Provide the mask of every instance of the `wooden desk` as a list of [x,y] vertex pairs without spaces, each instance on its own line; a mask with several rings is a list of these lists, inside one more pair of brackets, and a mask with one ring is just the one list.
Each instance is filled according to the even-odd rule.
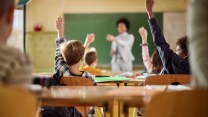
[[[113,79],[112,79],[108,81],[106,80],[101,81],[97,82],[98,86],[102,86],[109,85],[107,86],[112,85],[114,85],[112,86],[117,85],[119,87],[123,82],[124,86],[128,86],[128,84],[133,84],[137,86],[142,86],[144,84],[145,80],[145,79],[131,78],[126,78],[117,80],[119,79],[116,79],[116,76],[114,81]],[[95,78],[98,79],[100,78]]]
[[117,87],[109,86],[104,87],[94,86],[87,87],[85,86],[54,86],[49,89],[50,90],[45,91],[44,90],[40,96],[40,98],[42,102],[42,106],[101,106],[107,103],[112,100],[113,100],[113,98],[109,96],[110,97],[105,97],[106,92],[110,91],[114,89],[117,89]]
[[[141,86],[137,87],[133,86],[134,87],[130,86],[126,87],[119,87],[119,88],[108,92],[106,95],[112,96],[117,100],[118,100],[119,107],[118,109],[119,117],[124,113],[126,117],[128,114],[128,108],[131,107],[143,107],[146,103],[150,101],[151,97],[159,93],[161,93],[165,91],[165,86],[162,88],[150,88],[146,86]],[[120,110],[122,107],[123,111]]]
[[[122,86],[118,88],[115,86],[93,86],[89,87],[81,86],[53,86],[48,90],[42,91],[40,95],[38,95],[39,99],[42,101],[41,106],[103,106],[107,107],[111,101],[117,100],[121,102],[122,102],[123,106],[126,111],[125,113],[129,113],[128,112],[126,108],[131,107],[140,107],[147,103],[149,101],[150,101],[151,97],[159,93],[161,93],[167,90],[168,90],[167,86],[145,86],[135,87],[137,86],[122,87]],[[188,88],[179,86],[178,88],[176,87],[170,87],[170,90],[176,90],[174,89],[184,90],[188,90]],[[124,81],[127,82],[132,82],[130,81]],[[132,80],[136,80],[134,79],[129,79]]]
[[144,98],[145,97],[150,97],[165,90],[165,85],[161,88],[150,88],[146,86],[134,87],[136,86],[122,87],[118,88],[114,86],[92,86],[88,87],[84,86],[53,86],[48,90],[44,91],[38,96],[41,100],[42,102],[42,106],[69,106],[88,105],[95,106],[99,105],[104,102],[106,102],[110,100],[117,99],[121,100],[122,99],[128,99],[130,100],[135,98],[139,100]]
[[[146,85],[148,86],[132,87],[121,87],[117,89],[110,91],[109,91],[107,95],[110,95],[116,97],[116,98],[119,102],[120,107],[119,110],[119,117],[123,114],[122,113],[126,115],[123,116],[128,117],[129,115],[128,111],[129,107],[143,107],[150,102],[151,99],[154,95],[168,91],[176,91],[187,90],[191,90],[191,88],[187,86],[180,85],[176,86],[170,86],[172,85],[167,86],[163,85]],[[122,108],[123,110],[123,112],[121,113],[120,109]]]
[[131,78],[128,79],[130,80],[122,81],[123,84],[124,82],[124,86],[128,86],[128,84],[134,84],[136,86],[143,86],[143,85],[145,81],[145,79]]
[[101,106],[108,107],[110,102],[117,100],[123,103],[127,108],[130,107],[140,107],[144,104],[145,100],[149,99],[156,94],[161,93],[165,90],[165,86],[157,88],[153,88],[148,86],[143,86],[137,87],[133,86],[125,87],[121,87],[117,88],[116,86],[92,86],[88,87],[82,86],[56,86],[52,87],[48,90],[42,92],[39,96],[40,100],[42,101],[41,106]]

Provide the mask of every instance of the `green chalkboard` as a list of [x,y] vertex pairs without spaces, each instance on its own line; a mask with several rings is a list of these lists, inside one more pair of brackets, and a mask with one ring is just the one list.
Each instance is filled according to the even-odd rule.
[[[114,13],[110,14],[66,14],[64,15],[65,25],[65,35],[67,39],[75,39],[80,40],[83,44],[87,33],[95,33],[96,37],[96,38],[95,42],[90,46],[96,48],[98,53],[99,63],[101,65],[105,64],[110,64],[111,56],[110,57],[111,42],[106,41],[106,35],[109,34],[117,35],[116,24],[116,22],[119,18],[124,17],[128,18],[130,20],[131,26],[129,33],[134,35],[135,37],[135,42],[132,50],[135,57],[134,65],[142,65],[143,63],[141,55],[141,48],[139,45],[141,42],[141,38],[138,34],[138,28],[142,26],[143,26],[147,29],[148,29],[149,34],[148,39],[150,50],[150,54],[152,53],[155,48],[154,44],[153,43],[151,34],[149,28],[148,22],[148,18],[146,13]],[[162,29],[163,25],[163,14],[161,13],[156,13],[155,17],[156,16],[161,27]]]

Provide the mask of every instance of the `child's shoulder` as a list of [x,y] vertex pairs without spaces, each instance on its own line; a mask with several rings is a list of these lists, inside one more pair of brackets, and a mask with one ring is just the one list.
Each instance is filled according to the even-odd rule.
[[96,83],[92,75],[88,72],[84,71],[83,74],[82,78],[83,77],[90,79],[93,83],[93,85],[96,85]]
[[92,78],[92,74],[88,73],[90,72],[84,71],[83,72],[82,77],[88,78]]
[[1,72],[0,77],[2,78],[6,78],[3,80],[5,80],[9,83],[14,83],[29,84],[30,80],[29,77],[31,76],[32,72],[32,64],[29,58],[29,57],[24,54],[18,49],[11,47],[4,46],[0,46],[0,53],[4,53],[0,55],[0,59],[1,59],[0,63],[4,63],[3,67],[2,65],[1,68]]

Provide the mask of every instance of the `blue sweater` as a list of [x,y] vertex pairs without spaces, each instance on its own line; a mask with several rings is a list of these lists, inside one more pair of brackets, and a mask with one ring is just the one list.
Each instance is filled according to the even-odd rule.
[[190,68],[189,61],[179,56],[171,50],[169,45],[166,41],[164,36],[157,22],[156,18],[154,18],[149,20],[149,24],[153,38],[153,40],[158,50],[164,67],[162,73],[165,74],[190,74]]

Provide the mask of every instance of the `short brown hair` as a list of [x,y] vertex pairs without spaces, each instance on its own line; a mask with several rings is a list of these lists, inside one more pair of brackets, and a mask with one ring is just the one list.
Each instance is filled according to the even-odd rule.
[[178,45],[181,49],[183,52],[183,53],[187,55],[188,53],[188,41],[186,36],[179,38],[176,43],[176,45]]
[[14,0],[0,0],[0,18],[2,18],[2,17],[6,11],[7,11],[12,7],[14,7],[14,3],[15,5]]
[[80,61],[84,55],[85,49],[81,42],[76,40],[71,40],[67,42],[62,45],[61,50],[63,56],[67,64],[67,65],[71,66],[80,62]]
[[152,73],[155,74],[159,74],[161,71],[163,67],[163,66],[159,53],[157,49],[155,49],[153,53],[151,59],[152,57],[152,61],[153,67],[152,65],[153,69],[152,67]]
[[85,63],[90,66],[93,62],[97,60],[97,53],[95,49],[93,47],[92,49],[86,52],[85,55]]

